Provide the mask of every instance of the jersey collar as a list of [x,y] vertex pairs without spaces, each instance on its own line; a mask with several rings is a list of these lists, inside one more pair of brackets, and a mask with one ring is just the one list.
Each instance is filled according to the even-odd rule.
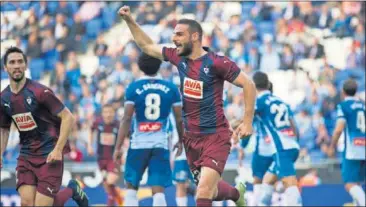
[[357,98],[353,96],[346,96],[344,100],[357,100]]
[[159,74],[155,76],[147,76],[145,75],[139,78],[139,80],[143,80],[152,79],[158,80],[162,79],[161,75]]
[[265,95],[270,94],[271,94],[269,90],[265,90],[263,91],[262,91],[257,94],[257,98],[259,98]]

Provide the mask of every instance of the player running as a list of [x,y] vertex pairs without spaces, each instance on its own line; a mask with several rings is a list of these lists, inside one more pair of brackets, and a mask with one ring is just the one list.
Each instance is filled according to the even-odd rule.
[[286,189],[284,194],[285,194],[287,205],[292,206],[301,206],[302,204],[301,195],[297,185],[296,173],[294,164],[298,157],[299,149],[295,124],[291,121],[292,113],[287,104],[277,97],[273,96],[268,89],[269,83],[268,76],[262,72],[258,72],[254,74],[253,79],[256,86],[258,95],[256,105],[256,116],[263,125],[275,152],[272,157],[273,161],[268,171],[264,176],[258,203],[259,206],[270,205],[274,182],[278,179],[282,181]]
[[21,198],[21,206],[63,206],[69,198],[73,198],[79,206],[88,206],[88,199],[78,184],[74,179],[70,181],[67,188],[59,191],[61,185],[63,174],[63,154],[68,153],[70,150],[67,140],[75,121],[74,117],[71,113],[49,88],[36,82],[26,78],[24,74],[27,67],[27,60],[23,51],[15,47],[11,47],[6,52],[4,56],[4,65],[6,70],[9,75],[10,85],[1,92],[0,113],[1,148],[0,155],[0,163],[2,163],[2,155],[6,148],[9,135],[10,124],[14,122],[20,134],[20,142],[21,148],[17,163],[16,172],[17,177],[16,188]]
[[[148,167],[148,180],[147,184],[152,187],[153,199],[153,206],[166,206],[166,202],[164,193],[164,189],[172,184],[168,132],[168,121],[172,106],[175,118],[179,136],[182,137],[182,122],[181,113],[182,107],[181,98],[177,87],[172,83],[163,80],[158,77],[157,73],[161,64],[161,60],[142,54],[138,61],[139,68],[144,72],[146,76],[130,84],[126,92],[124,115],[121,124],[119,132],[117,145],[114,157],[118,161],[122,155],[121,147],[125,137],[127,137],[129,132],[133,115],[135,112],[135,117],[133,125],[133,131],[130,140],[129,149],[127,153],[125,168],[125,177],[127,188],[125,199],[125,206],[138,206],[137,191],[144,172]],[[176,146],[178,149],[178,155],[182,150],[182,145],[180,141]]]
[[113,154],[117,139],[118,132],[119,126],[119,122],[115,118],[115,111],[112,105],[107,104],[102,107],[102,117],[95,120],[92,126],[91,131],[88,142],[88,155],[94,155],[93,142],[93,138],[97,136],[97,153],[99,169],[100,169],[104,177],[104,186],[108,196],[107,201],[108,206],[122,205],[122,198],[119,194],[116,184],[119,178],[120,170],[120,166],[116,164],[113,160]]
[[[224,169],[228,156],[230,152],[232,132],[229,127],[229,124],[224,114],[223,105],[223,85],[225,80],[243,88],[244,96],[245,111],[243,121],[237,129],[237,133],[242,137],[252,134],[252,124],[254,113],[255,91],[254,84],[250,79],[236,64],[226,57],[218,55],[202,47],[202,39],[203,33],[201,25],[196,20],[182,19],[178,21],[173,33],[172,40],[176,48],[161,47],[153,42],[149,36],[145,33],[131,16],[130,10],[128,6],[124,6],[119,10],[119,14],[125,20],[137,44],[145,53],[162,60],[169,61],[178,68],[181,85],[180,89],[183,97],[183,112],[185,132],[183,140],[187,155],[187,159],[197,185],[196,202],[198,206],[212,206],[212,200],[218,201],[227,199],[235,201],[237,205],[241,206],[245,205],[244,195],[245,187],[243,183],[238,184],[237,188],[232,187],[231,185],[221,180],[221,175]],[[235,135],[236,140],[239,138]]]
[[365,170],[366,166],[365,155],[365,144],[366,146],[365,133],[366,126],[365,117],[365,104],[356,98],[355,96],[358,86],[354,80],[347,80],[343,86],[343,92],[344,100],[337,107],[337,120],[335,129],[333,135],[331,146],[329,149],[329,155],[333,156],[340,136],[344,131],[345,141],[345,148],[342,155],[343,156],[342,167],[342,177],[345,183],[345,187],[358,206],[365,206],[365,193],[360,184],[365,181]]

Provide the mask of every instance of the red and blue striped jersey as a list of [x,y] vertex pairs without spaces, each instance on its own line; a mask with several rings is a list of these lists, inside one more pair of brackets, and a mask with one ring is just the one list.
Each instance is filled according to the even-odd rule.
[[119,122],[116,120],[109,124],[105,123],[102,118],[97,118],[94,122],[92,126],[92,131],[97,133],[97,142],[98,149],[97,147],[98,160],[112,160],[113,158],[113,154],[117,140],[117,138],[119,127]]
[[[6,128],[10,128],[11,122],[14,122],[20,134],[20,143],[21,147],[20,151],[20,155],[45,157],[53,150],[57,142],[60,132],[61,119],[56,115],[64,109],[64,105],[55,95],[52,90],[45,86],[29,79],[27,79],[23,88],[16,94],[12,93],[9,86],[1,92],[0,113],[0,127]],[[67,143],[64,149],[64,153],[70,152],[69,144]]]
[[170,48],[164,47],[163,52],[164,60],[169,61],[178,68],[181,85],[180,90],[183,97],[183,117],[185,129],[186,131],[200,134],[210,134],[229,129],[229,124],[225,116],[223,106],[223,88],[225,80],[231,82],[233,82],[238,76],[241,70],[235,63],[226,57],[222,56],[210,51],[203,56],[195,60],[192,60],[185,57],[178,56],[175,48]]

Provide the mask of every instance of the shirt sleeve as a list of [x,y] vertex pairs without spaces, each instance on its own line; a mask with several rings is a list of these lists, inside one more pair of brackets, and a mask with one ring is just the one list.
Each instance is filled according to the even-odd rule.
[[162,52],[163,56],[165,61],[168,61],[172,63],[172,64],[177,66],[180,61],[181,58],[177,55],[176,48],[173,48],[163,47]]
[[131,83],[127,89],[126,88],[125,99],[125,104],[133,104],[134,106],[135,102],[135,98],[134,98],[136,93],[135,92],[133,88],[134,88],[132,84]]
[[343,119],[345,119],[345,115],[341,105],[339,103],[337,106],[337,119],[345,120]]
[[42,90],[40,94],[40,102],[54,115],[56,115],[62,111],[65,107],[65,106],[56,96],[51,89],[46,89],[48,88]]
[[228,58],[224,56],[222,57],[218,57],[215,62],[215,67],[218,75],[225,80],[231,83],[238,77],[241,71],[241,70],[237,65],[236,63],[232,61]]
[[173,89],[173,105],[176,106],[180,106],[182,105],[182,101],[180,93],[178,88],[174,85],[172,89]]
[[9,129],[11,125],[12,120],[10,116],[7,114],[6,113],[3,108],[3,106],[0,106],[0,126],[1,128],[5,128]]

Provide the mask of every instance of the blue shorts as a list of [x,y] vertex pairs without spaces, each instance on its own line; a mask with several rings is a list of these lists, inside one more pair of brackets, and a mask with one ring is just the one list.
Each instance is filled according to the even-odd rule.
[[342,177],[344,182],[347,183],[359,183],[365,181],[365,175],[366,169],[365,171],[366,165],[366,161],[364,160],[352,160],[346,159],[344,158],[342,162]]
[[129,149],[127,154],[126,161],[125,172],[124,177],[125,181],[137,188],[147,167],[148,167],[148,178],[147,185],[152,186],[156,186],[167,187],[172,185],[172,176],[170,164],[170,155],[168,150],[161,148],[154,148],[152,149]]
[[184,183],[189,180],[193,182],[193,178],[191,173],[190,170],[189,166],[187,162],[187,160],[177,160],[174,162],[173,179],[174,181],[178,183]]
[[279,179],[290,176],[296,176],[295,163],[297,159],[299,154],[299,150],[297,149],[291,149],[287,150],[279,151],[273,155],[273,161],[270,167],[269,168],[269,172],[276,174]]
[[272,156],[264,156],[260,155],[257,153],[253,153],[252,163],[251,163],[253,175],[253,177],[256,177],[262,180],[265,174],[269,168],[273,161],[273,160]]

